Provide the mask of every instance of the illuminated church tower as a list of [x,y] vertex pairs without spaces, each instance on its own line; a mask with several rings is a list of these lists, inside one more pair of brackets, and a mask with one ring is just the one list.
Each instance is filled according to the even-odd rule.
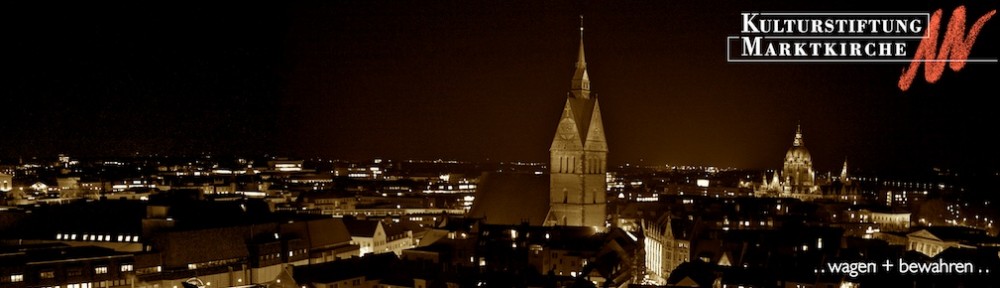
[[593,226],[601,230],[605,227],[606,209],[605,196],[606,184],[605,180],[607,148],[597,96],[591,94],[589,76],[586,69],[583,41],[583,28],[581,24],[580,47],[571,86],[550,150],[550,207],[544,225]]
[[848,164],[846,159],[845,159],[842,170],[839,179],[840,183],[841,182],[849,185],[851,182],[848,175]]

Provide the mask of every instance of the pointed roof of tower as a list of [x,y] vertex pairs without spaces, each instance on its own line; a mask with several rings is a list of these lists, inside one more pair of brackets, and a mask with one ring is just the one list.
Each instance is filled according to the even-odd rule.
[[797,125],[797,127],[795,137],[793,141],[793,146],[796,147],[802,146],[804,145],[803,140],[803,138],[800,125]]
[[567,98],[568,113],[564,114],[563,118],[570,117],[576,125],[576,132],[582,145],[586,145],[589,140],[598,140],[595,142],[603,142],[604,135],[601,133],[598,139],[590,139],[588,136],[593,129],[603,129],[599,122],[601,121],[596,97],[591,97],[590,84],[589,76],[587,72],[583,42],[583,37],[582,16],[581,14],[580,39],[580,43],[576,68],[572,81],[572,86]]
[[843,165],[843,166],[840,177],[842,178],[841,180],[843,181],[847,179],[848,171],[848,164],[846,156]]
[[574,68],[576,68],[572,80],[571,90],[573,91],[573,95],[577,97],[586,99],[590,98],[590,83],[589,76],[587,71],[584,48],[583,35],[584,28],[583,27],[583,15],[580,16],[581,21],[580,26],[580,41],[578,53],[578,58]]

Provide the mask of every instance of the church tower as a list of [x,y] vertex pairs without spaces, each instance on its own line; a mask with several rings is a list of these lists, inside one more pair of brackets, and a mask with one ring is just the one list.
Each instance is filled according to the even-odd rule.
[[845,158],[839,180],[843,183],[847,184],[851,183],[848,175],[848,164],[846,159]]
[[580,40],[579,51],[571,86],[550,150],[550,208],[545,222],[547,226],[561,225],[570,226],[594,226],[603,231],[606,220],[606,182],[605,177],[607,148],[598,101],[596,94],[592,95],[584,54],[582,19],[581,15]]

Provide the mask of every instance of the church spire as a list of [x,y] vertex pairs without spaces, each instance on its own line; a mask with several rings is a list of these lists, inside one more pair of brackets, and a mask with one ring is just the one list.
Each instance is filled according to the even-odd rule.
[[584,29],[583,24],[583,15],[580,15],[580,42],[578,55],[578,59],[575,65],[576,69],[573,76],[571,89],[574,96],[585,99],[590,98],[590,83],[589,76],[586,69],[586,65],[584,49],[583,34]]
[[583,38],[584,35],[583,16],[584,15],[580,15],[580,42],[578,58],[576,65],[577,68],[586,68],[586,67]]
[[800,125],[797,125],[797,128],[795,136],[793,143],[793,146],[797,147],[802,146],[804,145],[803,140],[803,138]]
[[841,182],[849,181],[848,180],[848,164],[846,156],[843,165],[843,166],[840,177]]

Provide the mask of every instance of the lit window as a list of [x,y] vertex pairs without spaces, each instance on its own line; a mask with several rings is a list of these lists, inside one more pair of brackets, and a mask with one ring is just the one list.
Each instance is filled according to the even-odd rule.
[[106,266],[100,266],[95,268],[95,274],[104,274],[108,273],[108,267]]
[[43,279],[49,279],[54,278],[54,271],[42,271],[44,272],[40,272],[39,277]]
[[133,265],[131,264],[124,264],[120,266],[120,271],[123,272],[128,272],[133,271]]
[[21,282],[25,279],[23,279],[23,274],[12,274],[10,277],[10,282]]

